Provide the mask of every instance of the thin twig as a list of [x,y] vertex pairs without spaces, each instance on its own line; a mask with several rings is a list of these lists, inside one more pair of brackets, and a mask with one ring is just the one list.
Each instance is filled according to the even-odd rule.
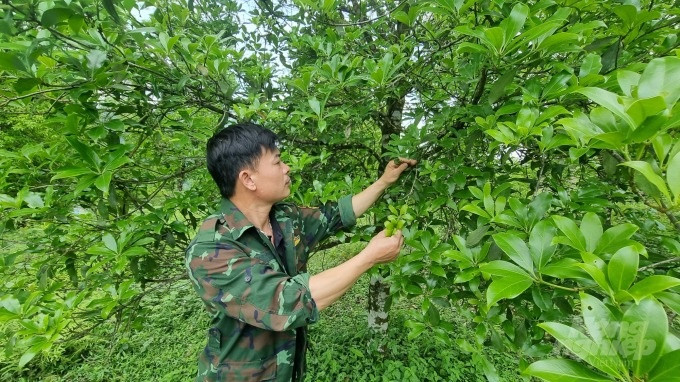
[[7,99],[7,101],[0,106],[5,106],[12,102],[42,94],[59,91],[70,90],[77,88],[83,85],[85,83],[78,83],[70,86],[54,88],[45,89],[31,93],[11,98]]
[[650,269],[652,269],[658,266],[666,264],[675,262],[680,261],[680,257],[676,257],[674,258],[668,259],[655,263],[639,268],[638,271],[641,272]]
[[358,26],[374,22],[389,15],[393,12],[400,8],[403,4],[407,2],[409,0],[403,0],[396,6],[390,10],[383,14],[372,19],[361,21],[354,23],[341,23],[337,24],[335,23],[331,23],[320,21],[324,24],[331,26]]

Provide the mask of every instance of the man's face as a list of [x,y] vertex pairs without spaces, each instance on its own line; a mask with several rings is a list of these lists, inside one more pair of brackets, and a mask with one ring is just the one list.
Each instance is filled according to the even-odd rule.
[[256,194],[262,199],[272,203],[280,201],[286,198],[290,193],[290,187],[291,181],[289,175],[290,167],[281,161],[279,149],[272,151],[267,149],[263,149],[263,153],[255,167],[255,171],[250,175],[256,186]]

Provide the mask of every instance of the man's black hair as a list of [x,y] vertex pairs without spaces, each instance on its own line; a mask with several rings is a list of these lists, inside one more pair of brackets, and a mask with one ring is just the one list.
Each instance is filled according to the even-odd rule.
[[277,149],[277,135],[272,131],[254,123],[239,123],[227,127],[214,134],[207,142],[207,164],[208,170],[218,187],[223,198],[230,198],[235,193],[235,186],[239,172],[246,168],[255,167],[264,150],[269,150],[273,151]]

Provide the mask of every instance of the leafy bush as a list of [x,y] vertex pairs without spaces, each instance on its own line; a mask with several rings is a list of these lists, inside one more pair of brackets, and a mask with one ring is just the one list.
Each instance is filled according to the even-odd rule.
[[[203,168],[203,144],[216,129],[235,121],[254,120],[276,130],[293,171],[292,201],[305,205],[364,189],[391,157],[415,157],[419,167],[380,201],[370,220],[325,246],[366,240],[380,225],[403,226],[408,248],[397,263],[376,271],[370,297],[389,289],[392,299],[417,302],[419,312],[404,319],[412,341],[427,334],[451,354],[466,351],[490,381],[498,378],[483,348],[520,354],[519,370],[550,381],[578,374],[600,379],[659,380],[663,369],[675,360],[678,342],[670,326],[678,310],[677,266],[679,255],[680,144],[678,140],[678,14],[675,2],[453,1],[348,2],[287,0],[243,6],[234,1],[70,1],[16,0],[0,6],[0,127],[0,238],[2,242],[0,316],[5,347],[5,370],[24,367],[40,353],[47,360],[80,353],[79,339],[106,324],[128,333],[144,324],[147,297],[184,277],[181,252],[218,195]],[[444,312],[455,306],[473,327],[474,336],[463,342],[452,339],[457,325]],[[557,341],[573,359],[545,360]],[[401,379],[418,363],[400,355]],[[386,317],[390,298],[370,305]],[[629,351],[629,344],[648,345],[647,350]],[[389,210],[406,209],[413,220]]]

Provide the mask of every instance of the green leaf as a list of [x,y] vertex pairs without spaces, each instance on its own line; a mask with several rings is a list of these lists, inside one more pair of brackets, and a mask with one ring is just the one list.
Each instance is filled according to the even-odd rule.
[[480,269],[474,268],[470,268],[457,273],[453,281],[454,284],[462,283],[467,282],[471,280],[476,277],[480,273]]
[[613,357],[618,357],[614,342],[618,335],[619,329],[619,325],[618,321],[614,315],[606,306],[603,302],[596,298],[585,293],[580,293],[582,314],[586,328],[592,339],[597,343],[603,345],[604,354],[610,355]]
[[444,269],[440,266],[435,264],[431,264],[429,268],[431,274],[442,277],[446,277],[446,273]]
[[590,53],[586,57],[583,63],[580,68],[579,77],[584,77],[590,74],[598,74],[602,68],[601,58],[598,54]]
[[17,318],[21,318],[21,305],[19,301],[11,296],[5,295],[0,301],[0,318],[0,322],[6,321]]
[[96,173],[95,174],[87,175],[83,177],[81,177],[74,190],[74,194],[78,195],[80,193],[92,185],[97,177]]
[[495,260],[488,263],[480,265],[479,269],[483,272],[492,275],[504,277],[506,276],[527,277],[531,277],[528,273],[517,266],[507,261],[499,260]]
[[18,364],[19,368],[22,368],[35,357],[38,353],[33,347],[31,347],[25,352],[24,353],[21,357]]
[[423,291],[421,286],[417,284],[410,283],[405,286],[404,290],[410,294],[417,295],[422,295]]
[[512,275],[514,276],[507,276],[495,279],[493,281],[489,286],[487,290],[487,306],[491,306],[502,299],[511,299],[518,296],[531,286],[534,283],[530,277],[526,276]]
[[613,8],[614,13],[621,18],[625,25],[629,28],[635,23],[637,14],[638,13],[637,9],[634,5],[630,4],[625,4],[623,5],[618,5]]
[[666,173],[667,182],[671,192],[674,198],[674,202],[676,205],[680,204],[680,152],[674,155],[669,161],[667,166]]
[[103,169],[103,171],[112,171],[120,167],[125,164],[126,164],[132,161],[129,157],[123,155],[119,157],[115,157],[108,162],[106,164]]
[[[635,124],[639,126],[645,121],[647,117],[654,116],[667,108],[662,97],[653,97],[655,98],[638,99],[626,108],[626,113],[634,120]],[[661,126],[657,126],[659,127],[652,130],[642,129],[637,130],[636,133],[645,133],[651,135],[661,129]],[[653,124],[652,127],[656,127]],[[635,137],[637,139],[643,139]]]
[[14,89],[20,94],[27,92],[33,89],[42,83],[41,79],[31,78],[20,78],[16,80],[14,85]]
[[596,103],[606,108],[624,121],[625,121],[633,130],[636,126],[632,118],[625,113],[624,108],[617,95],[600,88],[588,87],[578,90],[578,92],[584,95]]
[[483,33],[484,33],[485,38],[481,39],[491,50],[500,55],[502,51],[503,46],[505,43],[504,35],[504,31],[499,27],[486,28]]
[[107,12],[111,17],[117,24],[120,24],[120,19],[114,4],[114,0],[102,0],[103,5]]
[[593,264],[587,263],[582,263],[577,265],[585,270],[598,285],[603,291],[609,294],[613,294],[610,286],[605,275],[601,269],[597,266]]
[[495,211],[494,206],[495,206],[493,197],[489,194],[485,194],[483,201],[485,211],[491,216],[495,215]]
[[633,88],[637,86],[639,82],[640,78],[640,74],[633,72],[625,70],[617,70],[617,80],[622,91],[626,96],[632,96]]
[[458,54],[465,53],[481,53],[483,54],[488,52],[488,49],[482,45],[468,42],[461,42],[456,49],[456,53]]
[[321,115],[321,111],[320,102],[315,98],[317,97],[310,97],[308,100],[308,102],[310,106],[316,115],[319,116]]
[[78,35],[82,29],[85,24],[85,18],[80,15],[74,14],[69,18],[68,23],[71,30],[75,35]]
[[118,249],[117,244],[115,238],[110,234],[108,233],[103,236],[102,240],[106,248],[112,251],[113,252],[118,252]]
[[406,25],[410,26],[412,22],[408,15],[408,14],[403,11],[395,11],[391,16],[391,17],[400,22]]
[[28,194],[23,200],[27,205],[30,208],[40,208],[44,207],[44,202],[42,198],[39,193],[31,192],[28,193]]
[[88,59],[87,67],[93,71],[98,69],[102,67],[104,62],[106,61],[107,56],[106,52],[99,50],[91,50],[87,55],[87,61]]
[[548,83],[543,87],[542,92],[542,99],[549,99],[560,94],[566,90],[566,86],[568,81],[572,78],[572,74],[567,72],[560,72],[552,77]]
[[77,150],[83,160],[90,164],[93,169],[99,170],[99,166],[100,160],[97,154],[89,147],[74,137],[66,137],[68,143]]
[[57,172],[51,179],[52,180],[62,179],[63,178],[76,177],[81,175],[93,173],[89,168],[83,167],[67,167],[59,170]]
[[484,194],[480,188],[474,186],[470,186],[468,189],[475,198],[482,200],[484,199]]
[[[567,133],[576,141],[586,143],[595,136],[603,133],[600,127],[591,122],[586,116],[582,118],[564,118],[557,121],[557,123],[562,125]],[[586,146],[583,152],[579,156],[586,152],[588,148]]]
[[[606,133],[619,132],[619,127],[616,121],[614,114],[605,108],[601,107],[597,107],[592,109],[590,113],[590,120]],[[626,132],[629,130],[623,130]]]
[[533,266],[533,261],[529,249],[523,240],[517,236],[510,233],[500,233],[492,236],[496,244],[518,265],[526,270],[532,275],[534,271]]
[[561,52],[575,51],[579,49],[578,44],[580,38],[580,34],[564,32],[560,32],[549,36],[544,39],[539,45],[537,49],[541,50],[545,50],[549,54]]
[[97,177],[94,183],[95,186],[105,194],[108,194],[109,190],[109,185],[111,180],[112,174],[112,172],[108,171],[106,171]]
[[41,24],[46,27],[51,27],[69,19],[70,16],[74,13],[71,9],[67,8],[56,7],[47,10],[42,14],[41,19]]
[[556,215],[552,217],[552,218],[558,228],[564,233],[567,240],[566,244],[571,246],[576,249],[580,251],[586,251],[586,241],[583,235],[574,221],[568,218]]
[[495,103],[499,99],[505,94],[505,88],[512,83],[515,75],[515,69],[512,69],[505,72],[494,84],[489,92],[488,101],[491,104]]
[[537,40],[540,47],[541,40],[554,33],[554,31],[562,25],[564,21],[558,20],[553,20],[551,21],[543,22],[536,25],[526,30],[514,39],[508,50],[512,50],[516,48],[519,44],[523,44],[532,41]]
[[666,57],[656,58],[649,62],[646,67],[639,80],[638,93],[638,98],[651,98],[657,96],[662,96],[669,108],[677,101],[680,96],[680,86],[677,80],[680,76],[680,58],[670,56]]
[[663,194],[666,198],[671,199],[668,190],[664,181],[654,170],[651,165],[647,162],[641,161],[629,161],[620,164],[632,168],[639,172]]
[[434,305],[430,305],[425,315],[425,317],[430,325],[434,326],[435,327],[439,325],[441,320],[440,315],[438,310]]
[[530,233],[529,242],[529,248],[531,256],[536,267],[540,271],[549,261],[557,247],[552,245],[552,240],[554,236],[555,230],[548,220],[543,220],[536,224]]
[[612,380],[604,376],[589,369],[583,365],[575,361],[562,359],[550,359],[533,362],[523,373],[534,377],[540,378],[546,381],[551,382],[609,382]]
[[500,26],[503,30],[504,34],[504,41],[508,42],[512,40],[517,37],[517,35],[522,29],[526,20],[527,16],[529,12],[529,7],[522,3],[517,3],[513,8],[508,18],[504,19],[500,24]]
[[625,245],[620,243],[626,243],[628,240],[638,229],[636,225],[629,223],[624,223],[607,229],[602,236],[594,252],[596,254],[602,254],[607,253],[612,254]]
[[637,377],[641,377],[649,372],[655,365],[661,356],[668,331],[668,322],[666,313],[661,304],[652,298],[643,299],[639,304],[634,304],[625,312],[622,320],[619,338],[621,342],[621,354],[631,363],[633,374]]
[[625,290],[630,286],[636,277],[639,263],[639,253],[632,247],[628,246],[620,249],[613,255],[607,267],[608,277],[611,285],[614,291]]
[[555,338],[575,355],[594,367],[610,375],[619,379],[623,379],[622,375],[625,369],[618,358],[614,359],[612,356],[603,356],[602,347],[584,334],[576,329],[563,324],[552,322],[547,322],[538,325]]
[[667,133],[662,133],[664,134],[659,134],[653,138],[652,143],[656,156],[657,154],[657,159],[659,163],[663,163],[670,150],[673,143],[673,138]]
[[467,204],[461,208],[461,210],[470,212],[477,215],[481,216],[485,218],[491,218],[489,214],[480,207],[475,204]]
[[552,202],[552,198],[550,194],[546,192],[543,192],[535,197],[529,205],[529,211],[527,216],[528,220],[528,227],[533,227],[538,221],[542,219],[550,207]]
[[660,358],[654,368],[649,372],[648,382],[680,382],[680,349],[665,354]]
[[565,258],[557,261],[553,263],[550,263],[543,268],[540,273],[546,275],[562,279],[571,278],[581,278],[588,279],[588,274],[580,268],[579,264],[582,264],[574,259],[569,258]]
[[671,276],[663,275],[652,275],[634,284],[629,290],[629,292],[637,302],[655,293],[680,285],[680,279]]
[[602,235],[603,231],[600,219],[597,215],[591,212],[587,212],[583,218],[580,226],[580,230],[582,234],[585,239],[586,245],[586,250],[590,252],[594,251]]
[[680,314],[680,294],[672,292],[658,292],[654,295],[657,298],[673,311],[677,314]]
[[25,71],[25,66],[21,59],[17,55],[13,53],[5,52],[0,52],[0,70],[21,71]]
[[404,215],[407,214],[408,210],[408,206],[409,205],[405,204],[401,206],[399,212],[400,215]]

